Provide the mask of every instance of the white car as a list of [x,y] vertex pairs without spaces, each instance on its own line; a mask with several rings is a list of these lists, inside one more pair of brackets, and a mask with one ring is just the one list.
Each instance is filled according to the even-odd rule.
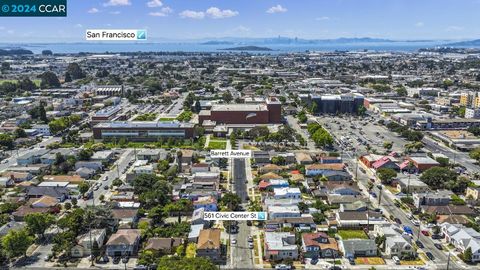
[[252,242],[248,242],[248,246],[250,249],[254,249],[252,248],[254,247]]
[[231,242],[232,246],[233,245],[237,244],[237,240],[236,239],[232,239]]

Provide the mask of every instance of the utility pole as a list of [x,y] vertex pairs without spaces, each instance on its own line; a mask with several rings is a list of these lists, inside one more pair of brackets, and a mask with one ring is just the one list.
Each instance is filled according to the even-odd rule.
[[380,206],[381,206],[381,202],[382,192],[383,189],[381,185],[377,186],[378,190],[379,188],[378,204]]
[[449,250],[448,255],[447,262],[447,266],[446,270],[449,270],[450,262],[450,257],[451,255]]

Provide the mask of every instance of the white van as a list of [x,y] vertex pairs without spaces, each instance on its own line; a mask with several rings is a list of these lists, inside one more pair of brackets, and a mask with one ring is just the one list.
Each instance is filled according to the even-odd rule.
[[400,265],[400,260],[397,256],[393,256],[392,259],[396,265]]

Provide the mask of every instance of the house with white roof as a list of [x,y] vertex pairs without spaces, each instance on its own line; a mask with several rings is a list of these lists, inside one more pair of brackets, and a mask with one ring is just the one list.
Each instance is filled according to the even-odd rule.
[[265,254],[265,258],[272,261],[276,260],[289,259],[294,259],[294,260],[298,258],[298,248],[295,242],[295,234],[288,232],[265,232],[264,248]]
[[274,198],[277,199],[289,199],[287,198],[293,199],[297,199],[301,198],[301,192],[299,188],[289,187],[285,187],[283,188],[275,188],[274,191]]
[[410,235],[404,235],[401,228],[400,228],[395,224],[385,223],[387,224],[376,224],[374,227],[374,231],[375,235],[380,236],[385,236],[385,242],[383,246],[383,250],[385,257],[390,258],[396,256],[400,258],[407,257],[415,257],[416,255],[415,249],[412,247],[411,242],[412,240]]
[[472,262],[480,262],[480,233],[476,231],[472,228],[468,228],[460,224],[443,223],[441,226],[441,231],[445,236],[445,240],[449,243],[455,246],[455,248],[461,252],[464,252],[466,249],[471,248],[472,254]]

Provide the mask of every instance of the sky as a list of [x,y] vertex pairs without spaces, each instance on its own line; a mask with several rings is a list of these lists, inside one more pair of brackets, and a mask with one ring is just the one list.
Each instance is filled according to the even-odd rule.
[[47,42],[84,41],[86,29],[147,29],[149,40],[163,41],[235,37],[251,38],[284,36],[311,39],[326,39],[344,37],[362,37],[385,38],[397,40],[413,40],[436,39],[449,40],[480,39],[480,0],[68,0],[68,16],[63,18],[41,17],[23,18],[0,17],[0,42]]

